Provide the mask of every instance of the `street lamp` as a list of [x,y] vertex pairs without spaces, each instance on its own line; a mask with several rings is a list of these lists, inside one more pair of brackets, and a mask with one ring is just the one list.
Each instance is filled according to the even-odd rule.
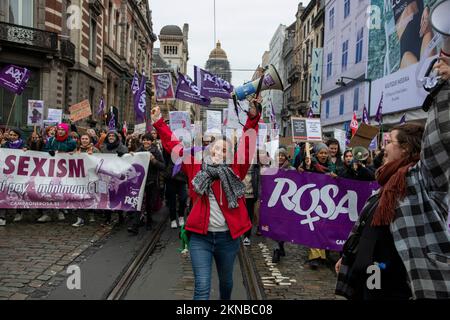
[[336,85],[344,87],[347,85],[343,80],[345,79],[350,80],[357,82],[368,82],[369,84],[369,88],[368,107],[368,116],[370,119],[371,101],[371,93],[372,79],[362,78],[364,79],[359,78],[341,77],[336,81]]

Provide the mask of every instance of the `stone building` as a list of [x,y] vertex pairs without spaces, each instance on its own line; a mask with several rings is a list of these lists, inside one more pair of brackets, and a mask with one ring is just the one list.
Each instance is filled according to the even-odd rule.
[[[89,100],[93,115],[88,119],[81,121],[79,125],[95,124],[95,119],[102,124],[102,119],[95,114],[101,97],[105,97],[105,107],[117,107],[119,121],[127,120],[130,124],[134,122],[130,92],[131,78],[135,67],[140,72],[145,71],[147,75],[151,75],[151,63],[153,42],[157,39],[152,31],[151,14],[147,1],[138,2],[130,0],[5,0],[0,2],[0,67],[11,63],[31,69],[31,78],[23,94],[16,99],[16,107],[11,118],[11,124],[26,129],[27,99],[45,100],[45,108],[63,108],[66,119],[69,106],[85,99]],[[0,89],[0,123],[6,122],[13,96],[4,89]],[[151,93],[148,85],[148,99]]]

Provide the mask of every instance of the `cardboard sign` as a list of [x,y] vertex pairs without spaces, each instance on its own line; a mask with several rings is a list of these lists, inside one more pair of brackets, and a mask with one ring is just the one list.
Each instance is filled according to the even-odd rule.
[[89,100],[85,100],[69,107],[70,115],[70,120],[73,122],[83,119],[92,115],[91,107],[89,103]]
[[30,126],[40,126],[43,124],[44,116],[44,101],[40,100],[28,100],[28,108],[27,125]]
[[358,129],[355,134],[350,141],[349,145],[348,146],[352,148],[358,146],[362,146],[367,149],[368,149],[373,139],[377,136],[379,132],[379,128],[375,126],[368,125],[363,123],[361,123]]
[[338,140],[340,148],[342,151],[346,150],[346,133],[344,130],[340,129],[334,129],[334,137],[337,141]]
[[321,124],[320,119],[298,118],[291,118],[291,122],[293,138],[293,141],[300,142],[315,142],[322,141],[322,135]]

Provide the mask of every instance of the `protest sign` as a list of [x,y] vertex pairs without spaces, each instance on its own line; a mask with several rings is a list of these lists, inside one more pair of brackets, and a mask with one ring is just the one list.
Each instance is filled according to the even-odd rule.
[[44,118],[44,101],[40,100],[28,100],[28,106],[27,125],[30,126],[42,126]]
[[292,133],[294,141],[303,142],[315,142],[322,141],[322,135],[320,119],[298,118],[291,118]]
[[279,170],[276,175],[261,175],[261,186],[260,227],[263,235],[278,241],[287,241],[315,248],[341,251],[344,244],[366,201],[379,186],[376,182],[366,182],[339,178],[335,179],[328,175],[312,173],[306,173],[299,174],[295,171]]
[[334,129],[334,138],[339,141],[340,150],[342,151],[346,150],[346,133],[344,130],[340,129]]
[[142,123],[140,124],[135,124],[134,129],[134,131],[132,132],[139,134],[145,134],[146,132],[146,123]]
[[207,110],[207,132],[219,132],[219,134],[221,134],[222,122],[222,112],[220,111],[211,110]]
[[358,129],[355,134],[350,141],[349,145],[348,146],[352,148],[358,146],[362,146],[368,149],[374,138],[378,135],[379,131],[379,128],[374,126],[368,125],[364,123],[361,123]]
[[100,209],[130,211],[140,211],[144,192],[145,184],[150,158],[150,154],[145,152],[132,155],[126,154],[121,157],[113,154],[96,154],[89,155],[85,153],[76,154],[58,153],[53,157],[46,152],[26,151],[11,149],[0,149],[0,161],[3,165],[0,172],[0,208],[41,209],[47,208],[56,209],[78,209],[95,210]]
[[83,119],[92,115],[91,107],[88,100],[87,99],[79,103],[73,105],[69,107],[70,115],[70,120],[73,122]]
[[62,109],[57,109],[49,108],[48,110],[47,121],[55,123],[61,123],[62,121]]

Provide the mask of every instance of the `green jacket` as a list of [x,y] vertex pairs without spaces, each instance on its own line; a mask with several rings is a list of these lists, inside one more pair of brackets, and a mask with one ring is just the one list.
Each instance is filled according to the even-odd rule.
[[51,137],[47,142],[45,146],[45,151],[54,151],[67,152],[71,152],[75,150],[77,146],[75,141],[71,138],[73,137],[68,137],[66,140],[61,142],[57,140],[56,139],[55,137]]

